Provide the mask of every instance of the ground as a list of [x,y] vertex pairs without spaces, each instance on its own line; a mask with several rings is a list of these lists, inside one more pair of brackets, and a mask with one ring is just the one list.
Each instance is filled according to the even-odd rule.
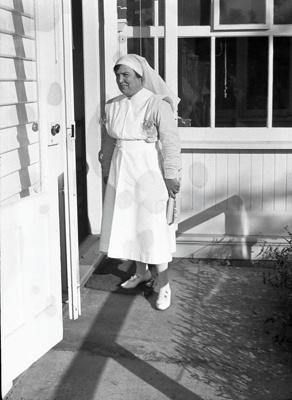
[[175,259],[170,266],[171,283],[173,296],[172,306],[162,313],[155,309],[156,293],[147,298],[140,295],[132,296],[82,288],[82,317],[76,321],[70,321],[64,315],[64,340],[37,362],[16,380],[14,387],[5,400],[169,400],[292,400],[292,350],[288,343],[280,345],[272,340],[277,332],[274,325],[264,323],[266,319],[281,311],[276,294],[271,287],[263,284],[263,273],[268,269],[251,265],[245,266],[230,262],[224,263],[212,260]]

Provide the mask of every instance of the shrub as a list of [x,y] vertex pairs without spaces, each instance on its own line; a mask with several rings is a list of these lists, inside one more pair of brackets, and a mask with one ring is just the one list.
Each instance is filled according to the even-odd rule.
[[264,324],[276,324],[280,331],[277,335],[274,336],[274,340],[281,343],[285,340],[290,341],[291,339],[292,315],[291,311],[292,301],[292,234],[286,225],[285,229],[288,233],[288,237],[284,237],[287,243],[283,246],[272,247],[271,245],[267,246],[265,243],[259,255],[263,258],[261,259],[272,260],[274,269],[273,272],[265,273],[263,275],[263,280],[264,284],[269,284],[278,293],[280,304],[286,308],[280,315],[276,314],[266,320]]

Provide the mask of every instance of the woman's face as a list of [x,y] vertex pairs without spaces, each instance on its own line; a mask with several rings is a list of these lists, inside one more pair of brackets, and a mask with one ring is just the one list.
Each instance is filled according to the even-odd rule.
[[142,89],[142,79],[137,77],[135,71],[129,67],[125,65],[121,65],[117,70],[115,73],[116,75],[116,81],[120,91],[125,95],[128,96],[126,97],[132,96]]

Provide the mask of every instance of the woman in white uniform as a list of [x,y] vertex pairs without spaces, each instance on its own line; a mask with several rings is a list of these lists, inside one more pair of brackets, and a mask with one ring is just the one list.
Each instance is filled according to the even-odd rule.
[[168,264],[172,259],[172,254],[175,250],[175,226],[167,224],[166,209],[169,197],[175,197],[180,188],[178,173],[180,169],[180,141],[174,114],[179,101],[156,72],[152,69],[144,58],[133,54],[120,57],[114,68],[117,84],[123,94],[108,101],[106,105],[104,122],[108,135],[102,146],[100,157],[104,179],[107,183],[104,206],[100,245],[100,250],[107,253],[112,258],[135,260],[137,266],[135,275],[121,285],[126,289],[134,288],[142,282],[152,279],[148,264],[156,265],[160,290],[156,304],[159,310],[166,310],[171,304],[171,293],[168,276]]

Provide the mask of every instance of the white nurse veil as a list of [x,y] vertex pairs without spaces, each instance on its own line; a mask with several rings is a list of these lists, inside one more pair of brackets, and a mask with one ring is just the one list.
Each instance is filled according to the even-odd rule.
[[171,107],[174,113],[176,112],[178,103],[180,102],[180,98],[175,95],[156,71],[152,68],[150,66],[145,58],[135,54],[128,54],[119,58],[114,66],[121,65],[127,65],[139,74],[142,78],[142,83],[143,87],[147,89],[156,94],[163,95],[170,100]]

